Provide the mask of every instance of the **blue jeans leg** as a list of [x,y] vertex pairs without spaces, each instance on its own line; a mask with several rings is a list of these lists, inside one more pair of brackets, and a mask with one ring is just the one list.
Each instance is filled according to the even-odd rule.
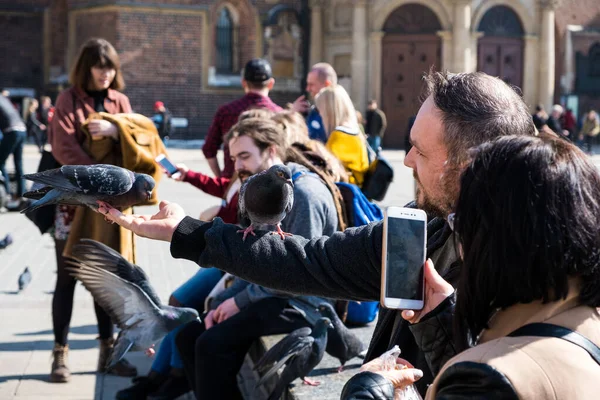
[[168,374],[171,367],[183,369],[183,363],[175,346],[175,337],[183,326],[180,326],[169,333],[164,337],[157,352],[154,360],[152,364],[151,369],[163,375]]
[[368,137],[367,140],[372,149],[377,152],[381,144],[381,137],[372,135]]
[[216,268],[201,268],[196,274],[174,291],[172,295],[181,304],[187,307],[202,309],[205,299],[224,274],[222,271]]
[[21,197],[24,192],[25,183],[23,176],[22,159],[23,145],[26,138],[26,131],[10,131],[4,133],[2,141],[0,143],[0,170],[4,178],[7,193],[10,193],[10,181],[6,167],[6,161],[11,154],[14,154],[15,168],[18,186],[16,196]]
[[23,168],[23,150],[25,142],[27,137],[25,131],[20,131],[22,132],[17,132],[18,136],[13,153],[13,157],[15,168],[15,175],[17,183],[17,190],[16,197],[21,198],[25,192],[25,187],[26,187]]

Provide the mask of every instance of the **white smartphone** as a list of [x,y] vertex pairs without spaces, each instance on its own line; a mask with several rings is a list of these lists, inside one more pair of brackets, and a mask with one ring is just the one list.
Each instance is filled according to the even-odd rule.
[[424,304],[424,281],[423,268],[426,256],[427,216],[423,210],[398,207],[388,207],[385,211],[383,230],[382,264],[381,305],[387,308],[421,310]]
[[155,159],[155,161],[159,163],[171,176],[173,178],[178,178],[181,174],[178,169],[164,154],[159,154]]

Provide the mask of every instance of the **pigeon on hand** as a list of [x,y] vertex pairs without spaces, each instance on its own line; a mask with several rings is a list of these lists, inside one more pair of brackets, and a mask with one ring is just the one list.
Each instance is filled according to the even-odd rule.
[[284,165],[275,165],[270,168],[257,174],[250,176],[244,183],[240,189],[239,196],[239,210],[241,218],[249,218],[251,223],[249,227],[244,230],[237,231],[244,233],[243,238],[244,241],[249,233],[255,236],[254,229],[259,229],[265,226],[276,226],[276,232],[283,239],[287,236],[292,236],[292,234],[281,231],[280,223],[291,210],[293,206],[294,195],[293,190],[294,187],[290,170]]
[[[129,274],[132,280],[137,279],[137,272],[124,272],[128,266],[122,262],[117,266],[109,264],[101,265],[100,257],[98,252],[90,257],[90,264],[80,259],[86,258],[83,253],[85,247],[74,247],[77,259],[68,262],[73,266],[68,268],[74,277],[82,282],[85,287],[90,291],[95,301],[108,313],[112,320],[121,330],[116,341],[113,351],[107,365],[109,369],[116,365],[125,355],[129,351],[146,350],[147,354],[153,354],[152,346],[169,332],[184,324],[199,319],[198,313],[195,309],[174,307],[161,304],[146,278],[141,278],[142,285],[150,289],[150,293],[144,291],[142,287],[111,272],[107,269],[114,268],[119,273]],[[108,254],[107,261],[114,255]]]
[[19,276],[18,281],[19,292],[22,291],[28,286],[32,279],[32,275],[28,268],[27,266]]
[[135,173],[124,168],[103,164],[94,165],[65,165],[59,168],[32,174],[23,175],[25,178],[34,182],[34,190],[25,193],[24,197],[38,200],[20,212],[27,213],[45,205],[56,204],[85,205],[95,210],[99,207],[97,201],[103,201],[115,207],[126,208],[150,199],[155,185],[154,179],[150,176],[145,174]]
[[254,369],[264,373],[256,385],[257,387],[276,374],[281,367],[286,365],[278,378],[275,388],[268,399],[273,400],[279,399],[288,385],[298,377],[302,379],[303,383],[315,386],[321,384],[306,377],[319,363],[322,359],[327,345],[327,327],[332,327],[331,322],[328,318],[319,318],[312,330],[308,327],[298,329],[289,334],[269,350],[258,362]]
[[329,318],[332,322],[333,328],[329,330],[326,350],[328,354],[339,359],[341,364],[337,371],[341,373],[347,361],[355,357],[359,357],[364,358],[367,351],[367,345],[362,342],[359,338],[346,327],[337,314],[333,306],[329,303],[324,302],[319,305],[318,310],[323,317]]

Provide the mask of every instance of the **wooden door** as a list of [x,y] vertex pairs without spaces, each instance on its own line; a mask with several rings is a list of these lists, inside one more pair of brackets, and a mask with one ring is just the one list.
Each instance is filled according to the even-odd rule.
[[382,65],[382,103],[381,107],[387,117],[388,125],[383,141],[383,147],[399,148],[403,147],[407,130],[409,118],[418,112],[421,102],[421,94],[424,87],[422,76],[433,66],[439,70],[441,55],[441,46],[440,39],[434,35],[406,35],[388,34],[383,38]]
[[523,56],[523,44],[522,39],[518,38],[500,37],[484,37],[479,40],[478,57],[478,70],[493,76],[498,76],[506,82],[522,88]]

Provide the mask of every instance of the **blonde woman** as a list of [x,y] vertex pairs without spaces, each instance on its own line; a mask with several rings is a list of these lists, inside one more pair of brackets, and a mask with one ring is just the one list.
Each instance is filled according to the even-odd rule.
[[361,187],[363,183],[365,174],[369,166],[366,140],[359,128],[356,111],[348,94],[342,86],[337,85],[324,88],[318,93],[315,99],[315,104],[322,118],[327,136],[326,148],[334,154],[341,162],[349,174],[349,181]]

